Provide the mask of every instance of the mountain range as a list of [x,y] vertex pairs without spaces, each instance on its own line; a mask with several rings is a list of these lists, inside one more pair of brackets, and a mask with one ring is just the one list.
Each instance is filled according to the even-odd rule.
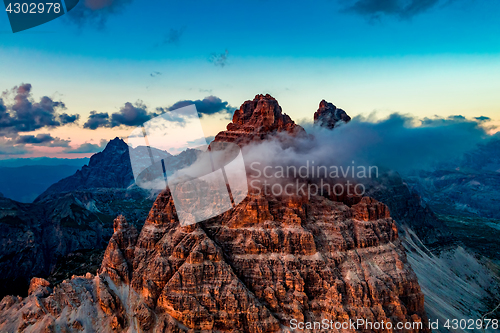
[[[0,198],[1,245],[0,270],[6,279],[26,281],[26,297],[6,296],[0,303],[0,330],[91,332],[131,331],[146,332],[288,332],[292,320],[303,321],[364,319],[374,321],[424,323],[431,320],[464,316],[476,317],[490,310],[490,301],[498,297],[493,274],[486,266],[487,262],[470,252],[426,202],[413,183],[408,183],[398,174],[390,171],[367,183],[367,195],[332,196],[321,193],[309,196],[277,196],[252,189],[245,200],[226,213],[197,224],[183,227],[179,224],[173,199],[168,189],[160,193],[153,202],[152,194],[135,186],[128,156],[129,148],[121,139],[114,139],[81,170],[51,186],[31,204],[22,204],[6,198]],[[297,140],[308,140],[308,133],[283,112],[276,99],[269,95],[257,95],[237,109],[227,129],[216,136],[215,141],[236,142],[244,151],[253,145],[271,140],[284,147],[292,147]],[[335,131],[336,126],[349,126],[350,118],[345,111],[323,100],[314,116],[316,125]],[[196,153],[191,151],[179,157],[179,165],[186,166],[196,161]],[[428,332],[427,325],[407,332]],[[85,271],[75,269],[75,263],[83,262]]]

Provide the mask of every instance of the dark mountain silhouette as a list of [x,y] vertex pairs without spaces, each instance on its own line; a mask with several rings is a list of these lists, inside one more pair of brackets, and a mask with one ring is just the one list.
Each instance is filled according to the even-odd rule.
[[134,178],[130,161],[129,148],[127,144],[119,138],[115,138],[108,143],[103,151],[93,155],[88,164],[84,166],[73,175],[63,179],[51,186],[36,199],[35,202],[51,194],[68,192],[87,189],[98,188],[126,188],[133,183]]

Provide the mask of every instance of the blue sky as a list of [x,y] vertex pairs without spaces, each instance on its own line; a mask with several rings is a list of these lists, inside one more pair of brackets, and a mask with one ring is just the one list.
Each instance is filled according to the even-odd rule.
[[[325,98],[353,115],[368,115],[376,110],[381,117],[394,112],[409,113],[419,117],[461,115],[472,117],[484,115],[500,121],[500,27],[496,13],[500,12],[500,2],[493,0],[336,0],[310,2],[302,1],[213,1],[209,0],[161,1],[106,1],[111,7],[94,11],[87,9],[103,0],[82,0],[74,12],[90,14],[91,20],[77,21],[72,13],[33,29],[12,34],[5,12],[0,17],[0,90],[7,90],[24,83],[31,83],[33,100],[45,96],[65,102],[67,114],[80,114],[79,123],[49,129],[41,128],[27,134],[48,133],[71,142],[72,147],[85,143],[97,144],[103,139],[126,135],[132,129],[124,127],[84,129],[83,125],[92,111],[110,113],[119,112],[126,102],[134,103],[139,100],[151,111],[158,107],[168,107],[180,100],[198,100],[213,94],[235,108],[258,93],[270,93],[278,99],[284,110],[296,120],[311,118],[320,100]],[[225,128],[228,119],[210,121],[207,136]],[[53,147],[43,152],[49,155],[63,153]]]

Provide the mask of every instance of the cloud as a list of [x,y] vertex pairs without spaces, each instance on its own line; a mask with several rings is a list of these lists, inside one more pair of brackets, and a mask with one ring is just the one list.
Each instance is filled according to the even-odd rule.
[[307,132],[312,135],[302,138],[295,138],[295,143],[285,148],[275,141],[270,141],[244,147],[245,161],[259,161],[262,165],[301,166],[314,161],[315,165],[335,166],[352,165],[376,166],[382,170],[386,168],[404,173],[413,170],[432,167],[438,164],[462,157],[464,153],[475,149],[478,144],[486,142],[494,137],[487,134],[479,121],[457,117],[420,119],[413,116],[395,113],[383,120],[374,121],[372,117],[356,117],[350,122],[330,130],[309,123],[303,125]]
[[219,97],[213,96],[208,96],[201,100],[182,100],[175,103],[169,107],[159,107],[153,112],[148,111],[147,107],[140,101],[133,104],[128,102],[117,112],[111,114],[105,113],[99,113],[96,111],[91,111],[90,116],[82,127],[93,130],[101,127],[112,128],[120,126],[134,127],[139,126],[153,118],[161,114],[165,120],[181,124],[185,123],[186,119],[174,113],[168,112],[173,110],[194,104],[196,106],[199,116],[219,114],[229,119],[237,108],[231,107],[227,101],[222,101]]
[[54,147],[68,147],[70,142],[69,140],[64,140],[56,137],[56,139],[49,134],[37,134],[36,136],[32,135],[25,135],[19,136],[13,140],[13,143],[18,144],[29,144],[41,146]]
[[216,66],[218,66],[223,67],[227,65],[228,57],[229,54],[227,49],[225,52],[220,54],[214,53],[213,52],[208,60]]
[[195,105],[199,115],[201,116],[206,115],[212,115],[218,113],[225,114],[229,117],[233,114],[236,108],[230,106],[227,101],[223,101],[218,97],[212,95],[204,98],[203,100],[185,100],[179,101],[174,104],[166,109],[170,111],[193,104]]
[[59,117],[59,121],[60,121],[62,125],[67,124],[75,123],[78,119],[79,121],[80,116],[79,114],[71,115],[66,114],[68,113],[62,113]]
[[179,44],[181,38],[185,30],[185,27],[181,27],[183,28],[175,29],[171,28],[168,33],[164,36],[162,44],[164,45],[169,44]]
[[128,102],[118,111],[120,112],[112,113],[110,117],[108,113],[97,113],[96,111],[92,111],[87,121],[84,125],[84,128],[94,130],[100,127],[105,127],[112,128],[120,126],[127,126],[132,127],[139,126],[150,119],[159,115],[158,113],[150,112],[147,111],[147,107],[141,102],[137,102],[135,105],[129,102]]
[[[0,135],[7,136],[17,136],[17,132],[29,132],[44,128],[52,128],[75,122],[79,119],[79,115],[69,115],[66,113],[59,114],[59,111],[67,109],[62,101],[55,101],[46,96],[41,97],[37,103],[31,95],[32,85],[28,83],[15,87],[9,91],[4,91],[0,100]],[[9,101],[6,104],[5,100]]]
[[101,151],[106,147],[107,141],[103,139],[99,144],[86,143],[82,144],[76,148],[72,148],[64,150],[65,153],[96,153]]
[[130,4],[133,0],[81,0],[66,16],[70,21],[81,27],[88,24],[100,29],[104,28],[107,20],[109,16],[123,12],[124,8]]
[[87,128],[93,130],[97,129],[99,127],[109,127],[109,117],[108,113],[98,113],[95,111],[91,111],[89,117],[87,121],[82,127]]
[[0,155],[22,155],[30,152],[30,151],[21,146],[5,146],[0,144]]
[[422,13],[439,4],[445,2],[441,0],[355,0],[352,4],[347,7],[347,11],[354,12],[358,14],[368,16],[372,18],[378,18],[383,15],[393,16],[397,16],[401,18],[409,18]]
[[482,122],[491,121],[491,118],[484,116],[479,116],[481,117],[477,117],[473,118],[476,119],[478,121]]
[[13,145],[13,141],[12,139],[8,139],[4,137],[0,137],[0,155],[20,155],[25,154],[30,152],[30,150],[26,149],[25,145]]
[[128,126],[140,126],[145,122],[158,115],[157,113],[148,113],[146,106],[139,102],[134,105],[128,102],[122,107],[118,113],[113,113],[111,116],[111,127],[115,127],[123,125]]

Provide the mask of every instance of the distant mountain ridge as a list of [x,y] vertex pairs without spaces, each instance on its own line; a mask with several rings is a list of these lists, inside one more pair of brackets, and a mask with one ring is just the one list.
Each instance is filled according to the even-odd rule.
[[[126,189],[134,185],[134,175],[130,158],[130,149],[141,151],[138,155],[147,157],[146,163],[149,163],[149,154],[144,153],[145,147],[141,146],[134,148],[129,147],[126,142],[117,137],[108,143],[103,151],[95,154],[91,157],[88,165],[85,165],[73,175],[63,179],[54,184],[36,198],[34,202],[39,202],[49,197],[63,193],[93,189]],[[169,160],[166,164],[170,166],[173,171],[184,167],[193,163],[196,159],[199,151],[192,149],[188,149],[177,155],[172,155],[165,151],[156,149],[152,147],[151,150],[154,155]]]
[[472,151],[465,154],[463,158],[438,166],[434,171],[427,171],[423,170],[407,177],[409,182],[423,197],[437,213],[443,214],[475,216],[483,218],[489,218],[500,219],[500,212],[498,208],[500,204],[500,139],[493,139],[487,143],[479,146]]
[[29,203],[35,199],[49,187],[56,182],[71,175],[81,167],[80,165],[26,165],[15,167],[0,167],[0,191],[6,197],[20,202]]
[[39,157],[34,158],[26,158],[4,159],[0,159],[0,167],[11,167],[34,166],[41,166],[39,165],[47,166],[68,165],[81,167],[89,162],[90,159],[86,157],[84,158],[59,158]]
[[93,188],[126,188],[133,183],[134,178],[130,161],[129,150],[129,146],[119,138],[117,137],[108,143],[103,151],[93,155],[90,159],[88,165],[85,165],[73,175],[63,179],[51,186],[36,199],[35,202],[39,201],[43,198],[50,194],[67,192]]

